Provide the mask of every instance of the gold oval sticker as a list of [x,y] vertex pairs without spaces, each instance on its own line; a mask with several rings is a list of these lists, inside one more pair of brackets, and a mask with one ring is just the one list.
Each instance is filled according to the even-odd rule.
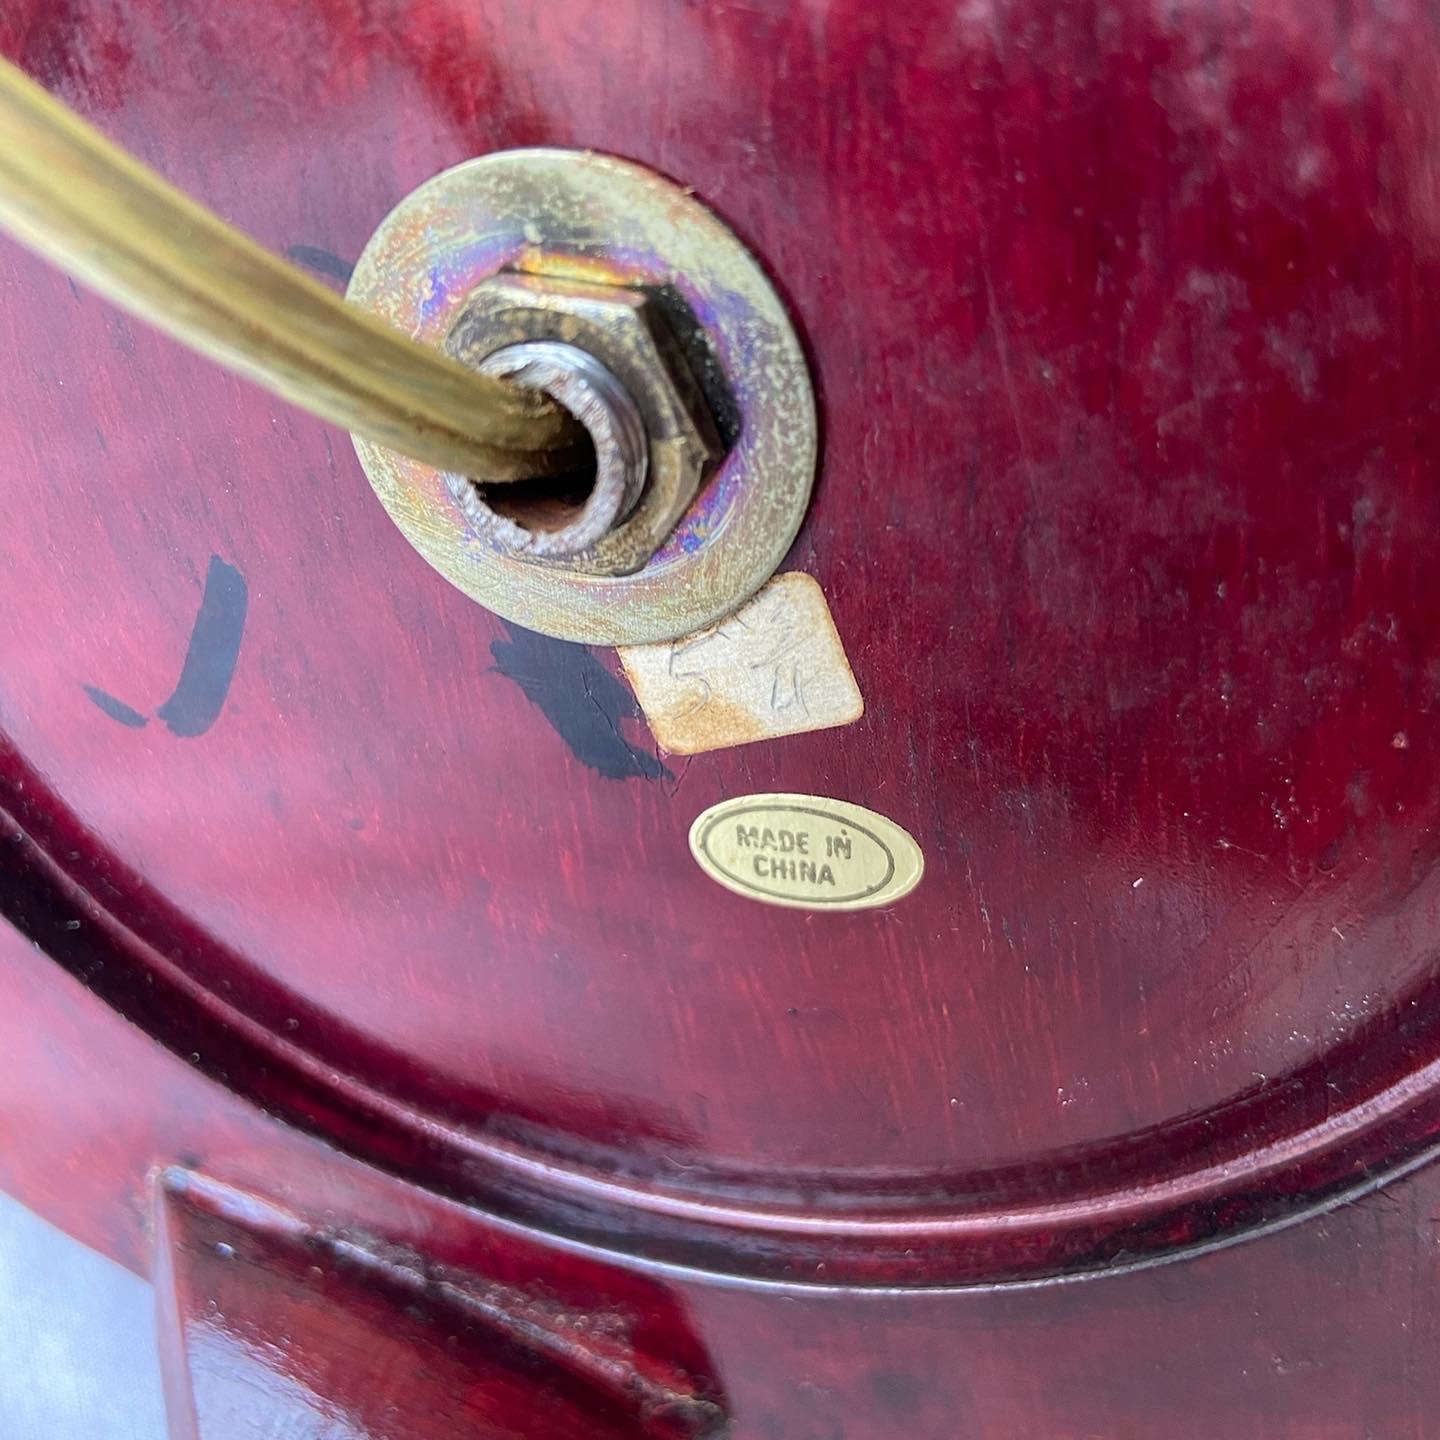
[[803,794],[773,793],[728,799],[700,813],[690,830],[690,845],[697,862],[715,881],[737,893],[772,904],[818,910],[853,910],[888,905],[912,891],[922,878],[925,857],[908,832],[881,815],[849,802]]

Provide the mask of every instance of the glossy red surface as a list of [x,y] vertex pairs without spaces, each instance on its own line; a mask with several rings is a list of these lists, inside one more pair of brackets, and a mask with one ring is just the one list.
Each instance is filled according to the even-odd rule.
[[[823,585],[865,697],[866,715],[843,729],[679,761],[649,750],[610,658],[511,631],[444,586],[393,531],[344,439],[189,357],[7,247],[0,253],[0,346],[14,361],[0,412],[10,565],[0,609],[4,804],[28,839],[18,844],[4,904],[12,921],[98,996],[233,1093],[354,1157],[387,1203],[450,1211],[452,1202],[583,1242],[625,1263],[819,1283],[932,1285],[1034,1279],[1138,1261],[1235,1236],[1328,1204],[1426,1152],[1438,1125],[1440,25],[1422,5],[763,3],[13,5],[0,46],[111,134],[251,233],[338,278],[383,213],[415,183],[469,155],[530,143],[596,147],[643,161],[692,186],[754,247],[786,293],[816,366],[826,453],[814,506],[789,563]],[[1200,1345],[1239,1345],[1221,1315],[1273,1284],[1278,1326],[1305,1329],[1328,1249],[1314,1226],[1239,1254],[1021,1299],[786,1301],[866,1317],[865,1342],[941,1352],[962,1333],[989,1379],[976,1427],[1018,1433],[1179,1433],[1203,1416],[1267,1434],[1356,1434],[1374,1397],[1303,1415],[1277,1367],[1273,1387],[1221,1418],[1194,1399],[1219,1370],[1146,1388],[1141,1319],[1180,1309]],[[888,814],[916,836],[928,858],[923,887],[893,910],[842,916],[771,910],[717,889],[686,848],[701,809],[735,794],[783,789],[833,794]],[[1089,1325],[1135,1384],[1105,1419],[1006,1409],[978,1329],[1032,1335],[1026,1363],[1093,1364]],[[1428,1263],[1428,1233],[1415,1212],[1374,1239],[1376,1290],[1339,1301],[1381,1343],[1405,1308],[1382,1294]],[[707,1291],[707,1349],[741,1342],[726,1326],[771,1325],[779,1373],[814,1359],[767,1292]],[[151,1166],[183,1159],[169,1127],[138,1133],[101,1166],[96,1206]],[[912,1379],[913,1429],[955,1418],[968,1384],[939,1362]],[[274,1191],[269,1151],[300,1142],[260,1120],[227,1179],[241,1190]],[[84,1214],[18,1161],[9,1183],[71,1226]],[[1408,1371],[1374,1433],[1401,1430],[1431,1396]],[[1209,1300],[1169,1304],[1180,1274],[1228,1275]],[[799,1434],[795,1392],[750,1432]]]
[[717,1403],[697,1393],[696,1380],[642,1352],[645,1336],[663,1335],[668,1349],[681,1348],[683,1320],[656,1294],[650,1315],[605,1308],[603,1295],[589,1289],[578,1306],[536,1296],[537,1274],[525,1274],[526,1289],[449,1271],[390,1243],[305,1219],[248,1194],[183,1171],[168,1171],[157,1183],[160,1310],[170,1413],[175,1431],[204,1437],[273,1436],[286,1425],[290,1434],[382,1435],[397,1440],[445,1433],[502,1437],[522,1433],[533,1440],[647,1435],[682,1440],[715,1434],[725,1420]]
[[[93,1245],[142,1270],[151,1264],[153,1199],[147,1167],[158,1157],[180,1157],[229,1185],[313,1218],[322,1240],[338,1233],[425,1258],[431,1266],[536,1290],[554,1307],[590,1305],[623,1318],[639,1346],[698,1379],[729,1419],[734,1440],[924,1440],[1167,1436],[1167,1440],[1344,1440],[1421,1434],[1440,1406],[1436,1293],[1440,1168],[1433,1167],[1314,1221],[1207,1256],[1121,1275],[1025,1290],[911,1294],[765,1289],[674,1272],[645,1279],[571,1245],[535,1236],[392,1180],[264,1116],[153,1043],[29,945],[7,936],[0,971],[1,1185]],[[289,1334],[270,1354],[237,1373],[258,1383],[249,1422],[285,1421],[309,1439],[294,1406],[298,1384],[317,1377],[327,1346],[345,1352],[357,1322],[346,1314],[318,1315],[296,1328],[288,1295],[261,1282],[247,1294],[233,1276],[226,1291],[214,1285],[210,1323],[223,1338]],[[408,1370],[428,1366],[429,1346],[353,1367],[330,1412],[350,1402],[361,1415],[373,1392],[410,1385]],[[453,1413],[454,1391],[430,1396],[442,1421]],[[235,1369],[201,1372],[214,1388]],[[236,1247],[235,1237],[204,1233],[199,1238]],[[363,1439],[391,1440],[383,1425]],[[483,1370],[481,1345],[466,1350]],[[163,1244],[160,1281],[170,1284]]]

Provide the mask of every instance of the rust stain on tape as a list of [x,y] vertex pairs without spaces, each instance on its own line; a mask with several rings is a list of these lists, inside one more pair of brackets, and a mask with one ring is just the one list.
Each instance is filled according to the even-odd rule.
[[619,657],[657,741],[670,754],[692,755],[766,739],[846,725],[862,717],[863,700],[821,588],[812,577],[795,571],[775,578],[725,621],[673,642],[619,647]]

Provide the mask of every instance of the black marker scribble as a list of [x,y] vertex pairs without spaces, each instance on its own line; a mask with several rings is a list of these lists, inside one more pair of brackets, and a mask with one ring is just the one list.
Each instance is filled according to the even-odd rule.
[[191,739],[207,731],[218,717],[226,699],[237,662],[248,606],[248,587],[240,572],[216,556],[211,556],[203,595],[182,670],[173,695],[155,712],[173,734]]
[[148,722],[148,717],[100,688],[85,684],[82,688],[89,699],[111,718],[131,728],[143,728]]
[[288,258],[318,273],[348,284],[353,272],[353,266],[332,252],[323,248],[304,244],[296,244],[288,247],[285,252]]
[[622,719],[639,717],[639,708],[626,686],[607,670],[585,646],[546,637],[507,623],[510,640],[495,640],[490,647],[496,670],[520,686],[527,698],[534,703],[577,759],[604,777],[619,780],[632,778],[671,779],[672,774],[653,753],[629,743],[619,728]]

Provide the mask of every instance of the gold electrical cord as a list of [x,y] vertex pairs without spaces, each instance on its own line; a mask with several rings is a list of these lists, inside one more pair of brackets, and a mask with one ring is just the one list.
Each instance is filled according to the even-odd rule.
[[578,433],[575,422],[545,397],[475,373],[347,303],[299,270],[265,250],[124,153],[12,65],[0,58],[0,229],[143,320],[323,419],[436,467],[492,481],[529,478],[575,467]]

